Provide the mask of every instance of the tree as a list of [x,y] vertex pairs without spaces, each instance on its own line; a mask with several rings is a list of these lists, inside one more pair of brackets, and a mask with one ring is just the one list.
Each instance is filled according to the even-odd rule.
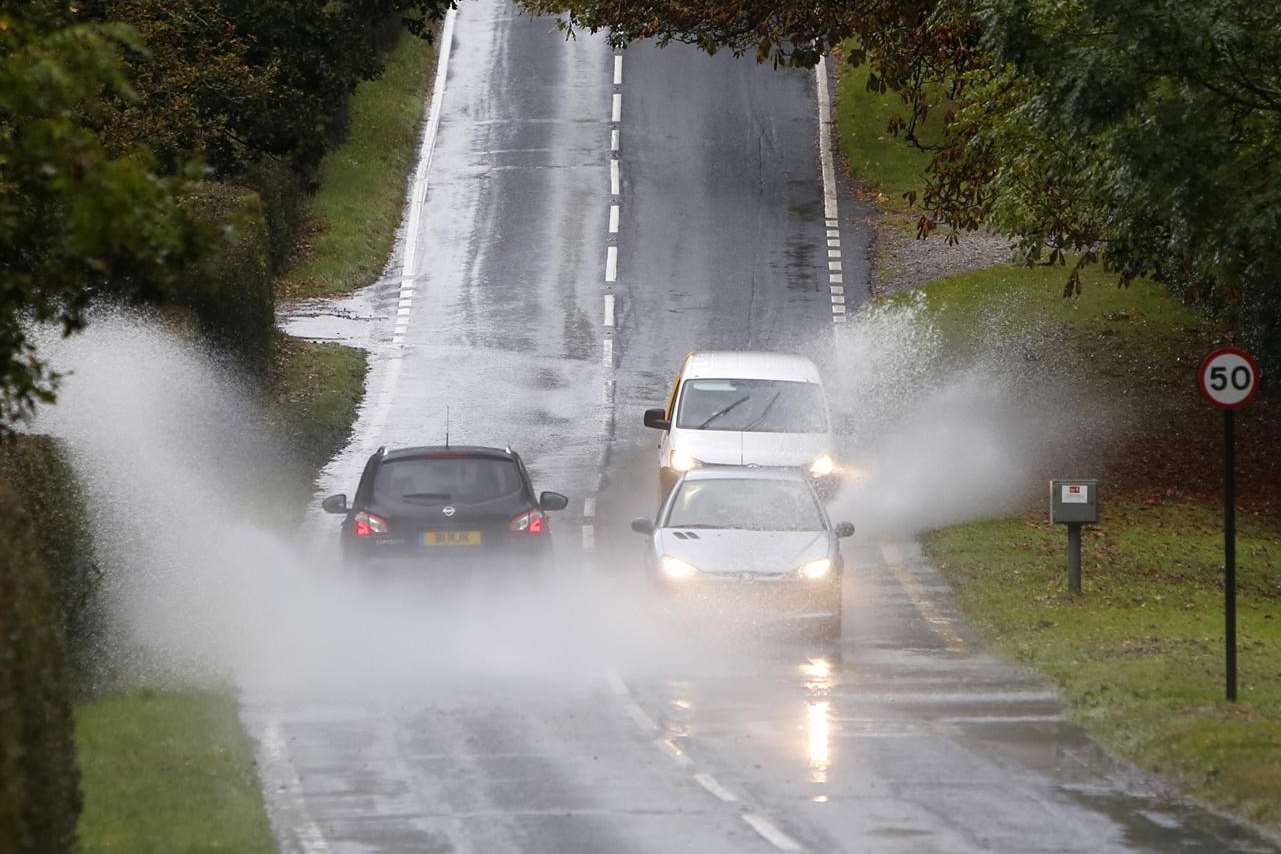
[[132,31],[116,25],[69,25],[60,18],[57,4],[32,3],[22,13],[0,11],[0,427],[29,416],[39,402],[52,401],[56,378],[36,355],[29,331],[29,321],[57,321],[67,334],[82,327],[91,294],[106,291],[133,296],[161,293],[196,242],[175,203],[176,180],[156,176],[148,151],[134,148],[112,157],[85,118],[105,106],[104,96],[129,97],[130,89],[122,71],[121,51],[142,49]]

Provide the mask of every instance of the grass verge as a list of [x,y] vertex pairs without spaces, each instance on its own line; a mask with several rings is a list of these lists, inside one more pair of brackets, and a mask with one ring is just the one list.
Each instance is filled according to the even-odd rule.
[[435,65],[435,45],[403,33],[388,57],[382,77],[359,85],[351,102],[351,137],[326,156],[322,164],[319,190],[307,204],[307,221],[291,267],[278,283],[278,293],[285,298],[343,294],[375,280],[389,256],[404,208],[406,175],[415,162],[420,126]]
[[1064,532],[1048,524],[1040,505],[1019,517],[963,525],[930,533],[923,539],[928,555],[950,581],[964,614],[993,648],[1054,678],[1074,717],[1115,753],[1165,777],[1192,795],[1275,830],[1281,830],[1281,514],[1272,493],[1281,476],[1275,449],[1281,442],[1281,410],[1273,399],[1239,413],[1240,501],[1238,554],[1241,702],[1224,702],[1221,505],[1218,488],[1219,418],[1196,395],[1193,378],[1198,360],[1218,331],[1147,282],[1119,291],[1104,273],[1091,271],[1080,299],[1062,299],[1062,270],[997,267],[939,281],[923,289],[926,308],[957,358],[983,347],[992,334],[1020,330],[1042,350],[1028,363],[1048,380],[1065,375],[1104,398],[1128,401],[1129,430],[1116,447],[1090,450],[1103,478],[1102,523],[1086,531],[1084,558],[1085,595],[1066,595]]
[[[907,143],[901,135],[893,135],[888,129],[891,118],[908,114],[901,97],[893,93],[868,92],[867,85],[870,68],[865,64],[857,67],[843,66],[837,86],[836,119],[843,155],[855,178],[863,183],[867,194],[889,210],[905,210],[911,208],[903,194],[913,191],[919,196],[924,188],[924,173],[930,159],[930,154]],[[941,121],[934,111],[920,132],[925,140],[938,132]]]
[[255,769],[252,743],[241,729],[235,700],[224,693],[137,691],[107,696],[79,706],[75,717],[85,804],[78,829],[83,852],[124,852],[134,854],[224,851],[245,854],[276,852]]

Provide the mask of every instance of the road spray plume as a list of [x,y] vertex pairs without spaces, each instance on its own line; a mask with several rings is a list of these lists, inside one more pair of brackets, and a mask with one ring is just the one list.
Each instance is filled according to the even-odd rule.
[[373,583],[335,567],[336,536],[301,544],[264,521],[262,509],[278,499],[270,485],[285,475],[281,449],[269,438],[261,412],[235,372],[219,367],[207,353],[153,321],[128,312],[96,316],[84,334],[62,341],[52,334],[42,346],[55,368],[68,372],[58,404],[46,410],[35,428],[65,439],[86,493],[99,563],[105,569],[107,603],[117,629],[115,643],[102,655],[117,666],[123,657],[133,675],[201,682],[233,679],[246,688],[384,697],[406,691],[441,691],[496,679],[535,690],[599,681],[604,662],[661,658],[664,641],[616,596],[598,596],[589,585],[504,589],[482,584],[448,591],[393,582]]
[[931,320],[922,296],[913,300],[879,305],[857,315],[837,344],[830,394],[848,435],[845,456],[852,464],[852,478],[831,507],[834,517],[853,520],[863,535],[910,534],[932,528],[1016,512],[1044,485],[1044,478],[1069,461],[1072,443],[1087,447],[1109,428],[1102,407],[1087,403],[1081,391],[1042,368],[1040,356],[1046,345],[1036,331],[1007,326],[996,311],[982,330],[975,330],[979,345],[961,357],[945,347],[943,336]]

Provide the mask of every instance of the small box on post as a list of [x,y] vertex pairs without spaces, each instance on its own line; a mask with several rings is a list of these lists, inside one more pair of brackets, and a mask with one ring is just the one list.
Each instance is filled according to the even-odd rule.
[[1068,586],[1071,593],[1081,593],[1081,526],[1098,522],[1098,507],[1097,480],[1091,479],[1051,480],[1050,522],[1056,524],[1066,524],[1068,529]]

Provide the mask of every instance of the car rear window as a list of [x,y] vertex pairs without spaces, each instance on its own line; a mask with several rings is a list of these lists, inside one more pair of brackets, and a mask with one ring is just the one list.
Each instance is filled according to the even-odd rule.
[[519,471],[514,461],[493,457],[459,456],[453,457],[410,458],[384,461],[374,479],[373,494],[375,500],[406,501],[419,504],[478,503],[518,493],[523,486]]
[[751,379],[694,379],[685,382],[680,401],[676,426],[680,428],[754,432],[819,433],[827,431],[827,414],[822,387],[816,383]]
[[762,479],[717,478],[684,482],[673,500],[665,523],[666,527],[692,528],[739,529],[770,531],[818,531],[826,529],[821,512],[810,487],[803,482]]

